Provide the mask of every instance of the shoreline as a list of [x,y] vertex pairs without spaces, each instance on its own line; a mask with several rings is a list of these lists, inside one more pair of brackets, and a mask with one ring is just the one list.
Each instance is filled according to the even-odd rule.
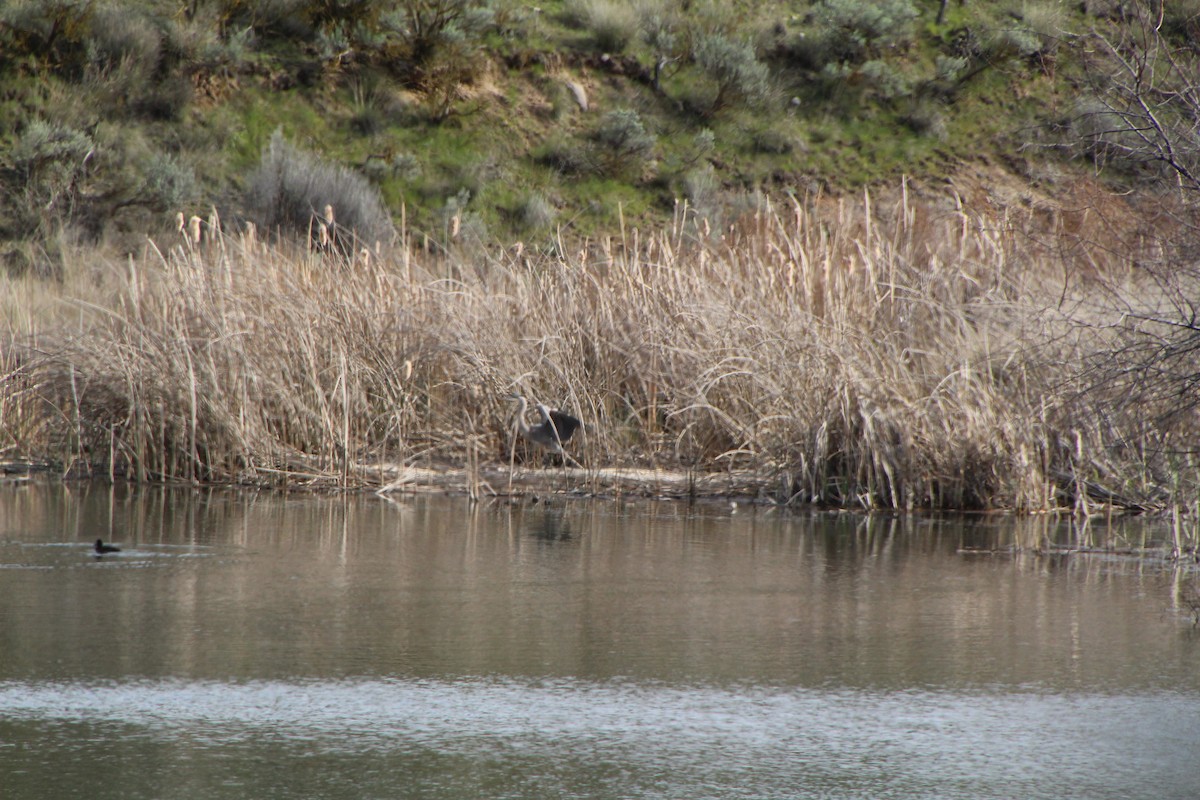
[[[835,516],[852,515],[868,521],[907,518],[1009,518],[1031,524],[1069,524],[1084,532],[1091,526],[1140,517],[1167,528],[1172,524],[1168,512],[1113,507],[1082,517],[1069,507],[1023,512],[1010,509],[894,509],[780,501],[770,493],[780,482],[751,471],[705,473],[663,469],[619,467],[594,469],[563,467],[533,468],[491,464],[471,469],[460,467],[418,467],[387,463],[373,466],[359,465],[351,472],[363,480],[337,486],[338,473],[278,471],[289,479],[279,482],[224,482],[138,481],[119,475],[110,483],[140,488],[295,493],[314,495],[373,495],[390,503],[408,497],[440,495],[488,505],[512,506],[559,505],[567,501],[658,502],[727,507],[731,516],[744,507],[752,514],[782,512]],[[1173,543],[1167,535],[1156,544],[1057,542],[1044,538],[1044,531],[1032,539],[1003,546],[977,546],[964,543],[956,552],[967,557],[1013,557],[1030,554],[1040,558],[1111,558],[1147,560],[1175,565],[1188,572],[1200,571],[1200,546],[1186,533]],[[46,462],[12,461],[0,463],[0,487],[52,483],[109,483],[109,475],[101,473],[65,475]]]
[[479,499],[559,497],[620,500],[625,497],[656,500],[717,502],[826,512],[871,515],[950,515],[1078,518],[1085,521],[1115,517],[1168,517],[1170,509],[1091,504],[1089,513],[1081,516],[1077,508],[1063,505],[1040,509],[1022,510],[998,506],[983,508],[901,508],[798,499],[799,492],[790,494],[787,500],[780,499],[796,480],[787,473],[767,473],[747,469],[717,472],[647,467],[532,467],[492,463],[469,467],[455,465],[415,466],[386,462],[357,464],[340,471],[294,463],[287,469],[256,468],[257,480],[190,480],[166,478],[138,480],[122,469],[112,473],[102,466],[73,464],[66,469],[46,461],[12,460],[0,463],[0,484],[24,483],[38,477],[65,482],[108,481],[136,486],[177,487],[323,493],[369,493],[383,496],[403,494],[447,494]]

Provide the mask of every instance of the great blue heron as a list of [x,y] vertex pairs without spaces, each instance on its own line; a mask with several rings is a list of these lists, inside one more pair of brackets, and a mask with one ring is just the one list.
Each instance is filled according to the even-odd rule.
[[524,419],[529,404],[524,396],[512,395],[519,405],[516,414],[516,427],[521,436],[530,443],[550,453],[562,455],[566,458],[571,458],[562,450],[562,445],[571,439],[577,429],[583,425],[578,418],[564,412],[550,409],[540,402],[534,406],[544,421],[530,427]]
[[102,540],[98,538],[95,542],[94,546],[94,550],[97,555],[107,554],[109,553],[120,552],[120,547],[109,544],[104,544]]

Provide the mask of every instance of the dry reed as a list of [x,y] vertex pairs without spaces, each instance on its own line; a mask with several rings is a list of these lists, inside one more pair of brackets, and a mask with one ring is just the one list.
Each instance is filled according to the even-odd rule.
[[476,485],[480,461],[507,461],[507,396],[515,391],[569,409],[588,423],[581,458],[592,466],[641,466],[768,475],[779,500],[890,508],[1000,507],[1027,510],[1149,504],[1162,497],[1153,454],[1133,443],[1140,423],[1104,413],[1104,398],[1084,382],[1084,364],[1107,346],[1100,317],[1114,286],[1066,279],[1060,263],[1011,236],[1013,225],[912,202],[904,192],[880,209],[871,200],[765,206],[718,237],[702,237],[684,206],[669,229],[645,237],[634,229],[551,256],[512,251],[471,258],[430,257],[403,242],[393,251],[352,257],[259,243],[253,235],[218,235],[148,250],[145,257],[106,269],[105,292],[78,293],[65,314],[8,329],[0,369],[10,376],[0,394],[4,446],[64,462],[77,459],[142,478],[253,482],[330,480],[353,485],[385,480],[372,465],[468,466]]

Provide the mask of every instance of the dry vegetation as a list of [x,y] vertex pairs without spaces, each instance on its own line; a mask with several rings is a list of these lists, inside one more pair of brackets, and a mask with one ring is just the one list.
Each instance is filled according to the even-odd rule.
[[1194,490],[1198,466],[1175,444],[1196,439],[1196,412],[1178,414],[1178,395],[1127,404],[1130,388],[1095,371],[1128,348],[1128,309],[1161,310],[1162,284],[1089,250],[1086,267],[1019,234],[1028,220],[976,218],[944,203],[916,203],[902,192],[885,203],[820,201],[762,208],[720,235],[705,233],[682,207],[672,228],[648,236],[633,230],[553,256],[509,251],[435,257],[402,237],[393,249],[351,257],[265,244],[242,232],[211,236],[198,246],[180,238],[125,263],[78,263],[60,285],[14,278],[0,285],[5,310],[39,307],[39,311],[11,315],[0,340],[0,453],[53,463],[64,471],[96,470],[145,478],[268,483],[314,477],[345,485],[367,485],[385,478],[381,463],[443,468],[509,463],[508,395],[515,391],[573,410],[588,426],[577,453],[586,467],[654,467],[745,476],[746,485],[774,485],[777,500],[865,507],[1042,509],[1164,506]]

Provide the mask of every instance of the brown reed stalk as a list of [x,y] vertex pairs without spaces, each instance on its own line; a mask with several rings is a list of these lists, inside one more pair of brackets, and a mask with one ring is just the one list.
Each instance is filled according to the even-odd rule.
[[[114,451],[138,477],[271,482],[290,472],[346,485],[381,480],[382,470],[363,470],[363,460],[447,466],[507,461],[510,438],[506,397],[515,391],[570,410],[585,420],[588,466],[655,466],[700,472],[718,470],[769,480],[783,500],[888,508],[1002,507],[1029,510],[1089,507],[1105,486],[1132,503],[1150,495],[1154,465],[1125,445],[1139,422],[1104,415],[1104,388],[1088,385],[1076,367],[1108,346],[1096,326],[1115,285],[1055,284],[1061,265],[1044,252],[1025,249],[1010,220],[975,218],[958,208],[918,204],[903,189],[893,198],[765,204],[724,231],[691,237],[686,206],[668,229],[648,236],[633,228],[557,255],[501,250],[487,257],[434,256],[406,246],[366,258],[223,235],[215,218],[203,248],[189,241],[103,271],[104,291],[39,325],[48,358],[31,377],[50,407],[73,410],[29,427],[49,443],[68,416],[78,418],[80,445],[97,461]],[[1134,297],[1145,288],[1132,278],[1121,296]],[[63,381],[71,373],[80,377],[74,395]],[[33,331],[9,333],[10,347]]]

